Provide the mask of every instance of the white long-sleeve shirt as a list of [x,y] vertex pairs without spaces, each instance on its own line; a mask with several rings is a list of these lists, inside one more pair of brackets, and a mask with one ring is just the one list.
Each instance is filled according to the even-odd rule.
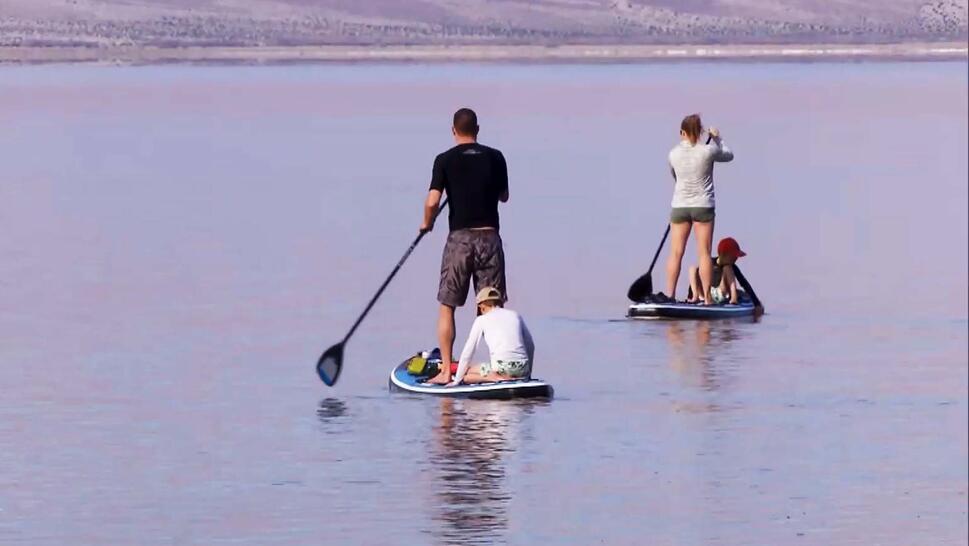
[[715,197],[713,179],[713,166],[715,162],[729,162],[734,158],[734,154],[720,138],[713,138],[709,144],[698,144],[692,145],[686,141],[682,141],[670,151],[668,158],[672,173],[675,179],[675,185],[672,203],[672,208],[715,208]]
[[531,335],[521,316],[516,312],[505,308],[497,307],[488,312],[477,317],[473,324],[467,341],[461,354],[457,371],[455,377],[455,381],[459,381],[464,378],[475,350],[482,336],[489,349],[491,363],[498,360],[507,361],[527,361],[532,362],[534,358],[534,343]]

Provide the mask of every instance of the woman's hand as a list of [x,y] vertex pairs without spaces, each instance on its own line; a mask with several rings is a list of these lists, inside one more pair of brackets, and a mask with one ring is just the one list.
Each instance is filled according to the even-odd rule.
[[708,131],[709,135],[714,138],[719,138],[720,134],[719,130],[715,127],[711,127]]

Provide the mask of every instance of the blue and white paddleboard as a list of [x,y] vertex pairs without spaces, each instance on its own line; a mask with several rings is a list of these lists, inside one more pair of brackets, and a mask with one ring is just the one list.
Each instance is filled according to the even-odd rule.
[[749,301],[743,301],[737,304],[712,305],[708,306],[684,302],[666,303],[638,303],[628,306],[627,318],[638,319],[723,319],[739,317],[754,316],[755,305]]
[[554,391],[551,385],[539,379],[526,379],[464,385],[464,384],[452,387],[426,383],[426,379],[412,375],[407,370],[407,363],[405,362],[392,369],[389,380],[389,387],[391,391],[404,392],[427,395],[482,399],[502,399],[538,397],[551,398]]

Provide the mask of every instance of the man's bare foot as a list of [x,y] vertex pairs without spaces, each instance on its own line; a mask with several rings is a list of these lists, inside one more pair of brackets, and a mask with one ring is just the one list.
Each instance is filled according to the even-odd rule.
[[446,372],[442,372],[433,378],[427,381],[428,383],[442,385],[447,385],[450,381],[450,374]]

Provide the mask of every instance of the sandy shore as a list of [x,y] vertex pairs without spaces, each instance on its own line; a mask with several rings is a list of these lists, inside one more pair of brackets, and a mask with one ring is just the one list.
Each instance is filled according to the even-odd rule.
[[148,47],[0,47],[0,63],[110,63],[133,64],[200,63],[375,62],[628,62],[726,59],[755,61],[794,60],[966,60],[969,49],[964,42],[926,43],[843,45],[830,44],[796,45],[572,45],[549,46],[527,45],[381,46],[277,46],[255,47],[190,47],[170,48]]

